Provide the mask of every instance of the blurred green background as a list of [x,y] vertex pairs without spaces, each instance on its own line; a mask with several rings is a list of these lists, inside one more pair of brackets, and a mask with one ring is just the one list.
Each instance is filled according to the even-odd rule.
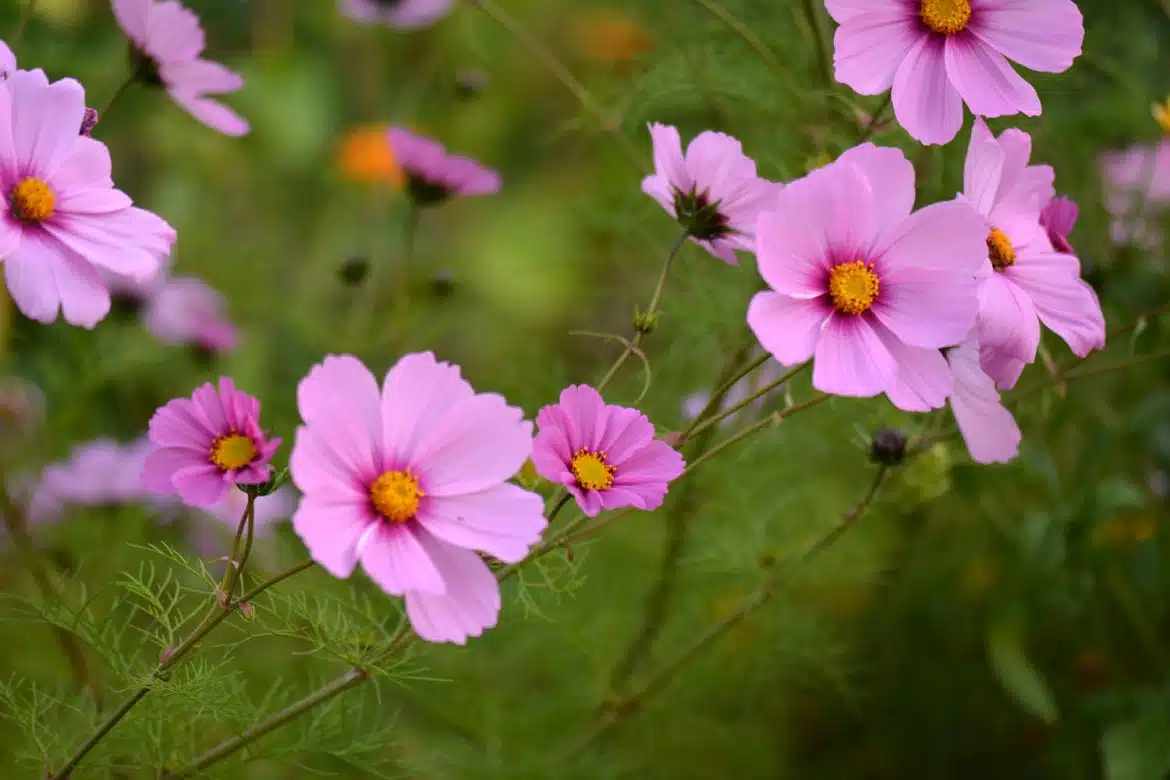
[[[1036,392],[1013,402],[1025,436],[1020,458],[1009,466],[976,466],[952,437],[898,471],[870,514],[825,554],[799,566],[793,559],[860,499],[872,477],[868,437],[883,425],[926,433],[951,424],[945,416],[901,416],[884,401],[832,400],[752,440],[675,488],[661,512],[631,515],[507,585],[501,626],[465,647],[419,646],[400,665],[207,772],[215,777],[604,778],[871,780],[938,777],[1157,780],[1170,775],[1170,476],[1170,365],[1155,361]],[[292,443],[296,382],[326,353],[355,352],[379,375],[404,351],[427,349],[461,365],[476,389],[498,391],[533,415],[568,383],[595,381],[621,350],[617,343],[578,332],[628,334],[634,305],[644,305],[677,228],[639,188],[649,164],[648,120],[678,125],[685,139],[706,128],[736,134],[765,177],[786,181],[848,149],[860,131],[853,112],[881,105],[826,82],[806,4],[792,0],[630,0],[605,5],[557,0],[497,0],[531,37],[586,86],[586,107],[513,34],[467,2],[433,28],[413,33],[356,25],[325,0],[190,0],[207,29],[208,56],[242,72],[246,87],[225,100],[253,124],[246,138],[221,137],[143,87],[129,89],[93,133],[112,148],[117,185],[176,226],[175,272],[199,275],[227,295],[242,346],[217,358],[157,343],[124,306],[94,331],[30,323],[6,306],[3,371],[41,387],[48,412],[35,431],[4,433],[9,476],[38,469],[94,437],[138,438],[156,407],[221,374],[262,399],[264,426]],[[88,684],[79,689],[43,613],[70,622],[44,600],[11,545],[0,562],[0,777],[45,776],[151,671],[168,643],[167,620],[202,613],[209,594],[187,539],[203,515],[164,525],[146,507],[74,509],[65,522],[32,530],[85,642]],[[234,617],[87,758],[76,778],[155,778],[308,692],[397,625],[400,606],[359,575],[344,583],[313,570],[278,588],[250,621]],[[1164,3],[1085,0],[1086,53],[1062,76],[1029,75],[1044,100],[1044,116],[992,121],[1034,134],[1034,160],[1056,166],[1057,188],[1082,206],[1073,240],[1114,328],[1167,301],[1166,256],[1110,244],[1096,160],[1102,150],[1158,140],[1149,105],[1170,93],[1170,17]],[[710,387],[726,356],[746,342],[745,303],[760,283],[748,256],[734,269],[688,245],[675,266],[659,327],[646,341],[653,383],[640,405],[663,432],[683,427],[682,398]],[[340,151],[373,124],[402,123],[502,171],[501,194],[453,202],[424,214],[401,308],[405,195],[389,181],[361,181]],[[630,712],[606,738],[561,761],[607,698],[611,670],[642,626],[645,599],[660,576],[668,527],[679,521],[688,529],[662,633],[633,679],[641,679],[773,576],[778,596]],[[82,80],[92,106],[102,106],[127,73],[126,45],[103,0],[40,0],[16,53],[22,66]],[[876,141],[904,148],[918,169],[920,206],[960,191],[967,129],[945,149],[917,147],[895,124],[878,131]],[[1170,345],[1165,321],[1132,329],[1091,360],[1103,366]],[[272,572],[305,558],[287,523],[265,544],[261,567]],[[612,402],[633,403],[643,381],[633,360],[606,393]],[[0,35],[16,30],[20,3],[0,9]],[[720,15],[758,35],[766,61]],[[143,547],[165,542],[187,552],[185,560]],[[353,264],[369,264],[364,283],[344,279]],[[1045,335],[1057,363],[1071,359],[1063,344]],[[1038,362],[1020,387],[1048,382]],[[833,27],[814,1],[822,35]]]

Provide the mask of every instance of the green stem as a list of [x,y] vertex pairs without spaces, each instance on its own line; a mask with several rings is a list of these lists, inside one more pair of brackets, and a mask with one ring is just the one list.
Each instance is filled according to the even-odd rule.
[[99,119],[104,120],[115,103],[122,95],[136,80],[137,74],[133,72],[122,81],[112,94],[103,107],[99,112]]
[[401,334],[406,332],[409,322],[409,315],[411,284],[411,272],[413,267],[417,236],[422,210],[412,202],[407,215],[403,241],[403,252],[397,267],[397,274],[395,294],[396,303],[394,317],[397,324],[396,330]]
[[729,448],[757,433],[797,413],[829,400],[831,396],[822,392],[807,401],[790,406],[783,410],[776,412],[761,420],[745,428],[706,451],[696,459],[688,464],[684,472],[684,476],[691,473],[701,464],[715,457]]
[[310,559],[300,563],[280,573],[265,581],[251,590],[242,594],[238,600],[237,605],[251,602],[268,589],[291,577],[316,565],[314,560]]
[[22,11],[16,28],[10,40],[10,49],[15,53],[21,41],[35,8],[37,0],[27,0]]
[[695,0],[695,2],[721,21],[752,49],[769,70],[785,84],[790,82],[791,74],[785,69],[766,45],[752,31],[749,27],[713,0]]
[[790,370],[780,377],[761,388],[726,410],[715,416],[710,417],[683,434],[684,440],[690,436],[696,435],[720,423],[774,390],[788,382],[808,367],[811,363],[804,363]]
[[835,81],[834,74],[832,49],[828,42],[818,7],[817,0],[804,0],[804,11],[808,22],[812,30],[817,54],[819,68],[826,87],[832,87]]
[[877,130],[883,120],[883,115],[891,105],[891,93],[887,92],[882,102],[879,106],[872,114],[870,120],[859,137],[857,143],[859,145],[870,139]]

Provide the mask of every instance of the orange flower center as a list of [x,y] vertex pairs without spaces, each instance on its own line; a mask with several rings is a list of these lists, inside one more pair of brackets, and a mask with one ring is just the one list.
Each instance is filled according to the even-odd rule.
[[53,215],[55,208],[55,195],[45,182],[36,178],[28,177],[21,180],[12,190],[10,194],[10,204],[11,212],[16,219],[24,222],[35,223],[44,221]]
[[946,35],[953,35],[963,31],[969,23],[972,13],[969,0],[921,0],[920,9],[920,17],[924,25],[935,33]]
[[869,310],[879,295],[880,282],[872,264],[867,264],[862,261],[855,261],[835,266],[831,269],[829,279],[829,292],[833,305],[838,312],[851,315],[859,315]]
[[570,463],[570,469],[580,487],[586,490],[598,491],[606,489],[612,486],[614,480],[615,468],[607,463],[606,453],[602,452],[592,452],[584,448],[577,451],[573,456]]
[[404,523],[413,518],[417,512],[422,498],[426,495],[421,489],[417,478],[408,470],[393,470],[385,472],[376,479],[369,488],[370,497],[376,511],[392,523]]
[[227,471],[243,468],[253,461],[258,453],[256,446],[250,437],[233,432],[215,439],[212,447],[211,461],[220,468]]
[[986,239],[990,260],[995,271],[1002,271],[1016,262],[1016,254],[1009,239],[1004,232],[997,228],[992,228]]

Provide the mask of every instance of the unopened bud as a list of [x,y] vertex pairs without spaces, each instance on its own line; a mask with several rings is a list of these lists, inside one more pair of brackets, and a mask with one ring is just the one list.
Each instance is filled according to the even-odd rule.
[[219,606],[223,609],[227,609],[229,604],[228,595],[225,591],[218,587],[214,590],[214,597]]
[[465,69],[457,73],[455,83],[455,90],[458,97],[465,100],[473,98],[484,92],[489,84],[489,77],[484,71],[475,69]]
[[160,664],[164,664],[168,663],[173,656],[175,651],[175,647],[168,647],[160,654],[159,661]]
[[87,137],[91,137],[93,128],[98,124],[100,117],[99,112],[92,108],[87,107],[84,112],[80,128],[79,134]]
[[871,459],[875,462],[888,466],[895,466],[900,464],[905,458],[907,440],[905,434],[898,430],[886,428],[876,431],[873,435],[871,445]]
[[348,286],[356,287],[362,284],[368,275],[369,267],[369,260],[361,256],[351,256],[345,260],[338,270],[338,275],[341,281]]
[[644,313],[636,308],[633,319],[633,326],[636,331],[642,334],[648,334],[654,330],[657,324],[660,315],[656,312],[648,312]]
[[678,449],[683,444],[684,440],[682,432],[674,431],[664,434],[661,438],[661,440],[673,449]]
[[243,615],[249,620],[253,620],[255,617],[255,606],[250,602],[240,602],[238,606]]

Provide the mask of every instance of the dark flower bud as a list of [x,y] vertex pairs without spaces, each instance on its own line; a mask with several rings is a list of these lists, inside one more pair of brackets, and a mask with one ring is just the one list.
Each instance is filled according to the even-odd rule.
[[455,274],[449,270],[439,270],[431,279],[431,290],[434,296],[438,298],[444,298],[448,297],[454,292],[455,286]]
[[873,434],[871,445],[871,459],[875,462],[888,466],[897,466],[905,459],[907,440],[904,433],[895,429],[884,428],[877,431]]
[[458,72],[456,76],[455,85],[456,96],[462,99],[470,99],[476,97],[487,89],[489,82],[489,77],[484,71],[476,69],[466,69]]
[[87,107],[84,112],[82,121],[79,132],[81,136],[92,137],[92,129],[98,124],[100,117],[99,112],[92,108]]
[[349,286],[358,286],[362,284],[368,275],[369,267],[369,262],[367,258],[360,256],[351,256],[339,267],[338,274],[342,282]]

